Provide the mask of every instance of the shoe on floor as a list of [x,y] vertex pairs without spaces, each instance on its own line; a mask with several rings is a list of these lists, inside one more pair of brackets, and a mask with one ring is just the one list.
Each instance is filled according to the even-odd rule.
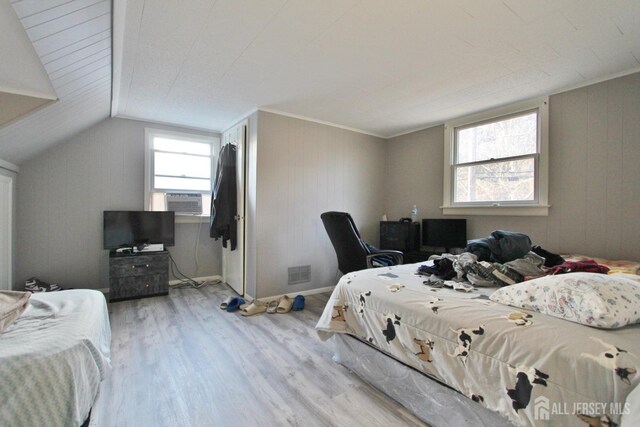
[[292,299],[286,295],[281,298],[280,299],[277,305],[277,313],[280,314],[288,313],[291,309],[293,304],[293,299]]
[[273,314],[277,312],[277,308],[278,306],[279,300],[272,300],[267,303],[266,313]]
[[252,316],[256,314],[264,313],[267,309],[267,305],[264,303],[258,300],[254,300],[252,303],[242,309],[242,316]]
[[229,296],[220,304],[220,309],[221,309],[225,310],[229,304],[233,299],[235,297]]
[[305,303],[305,297],[302,295],[298,295],[294,298],[293,303],[292,310],[295,311],[299,311],[304,309]]
[[238,310],[242,304],[245,304],[245,302],[242,298],[238,297],[235,297],[231,299],[226,308],[227,313],[228,312],[234,312]]

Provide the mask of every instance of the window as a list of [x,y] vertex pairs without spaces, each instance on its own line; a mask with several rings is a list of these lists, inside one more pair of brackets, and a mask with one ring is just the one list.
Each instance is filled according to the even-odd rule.
[[219,142],[219,138],[211,136],[206,136],[152,129],[147,128],[145,132],[146,140],[145,165],[145,209],[157,211],[167,210],[167,194],[179,193],[193,195],[202,195],[202,212],[195,213],[191,216],[205,216],[209,215],[213,177],[215,149]]
[[514,215],[547,215],[548,161],[548,101],[547,98],[526,102],[461,119],[445,124],[444,214]]

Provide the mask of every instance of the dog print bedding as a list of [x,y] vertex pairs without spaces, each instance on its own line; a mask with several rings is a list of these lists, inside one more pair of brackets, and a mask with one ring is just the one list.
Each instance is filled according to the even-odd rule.
[[404,363],[447,385],[487,408],[498,412],[517,425],[604,425],[615,426],[640,410],[640,399],[627,399],[640,382],[640,324],[613,330],[598,329],[543,314],[493,302],[488,298],[495,289],[482,288],[457,290],[431,286],[424,276],[415,275],[418,263],[358,271],[343,276],[332,294],[316,327],[320,338],[325,340],[335,333],[350,334]]

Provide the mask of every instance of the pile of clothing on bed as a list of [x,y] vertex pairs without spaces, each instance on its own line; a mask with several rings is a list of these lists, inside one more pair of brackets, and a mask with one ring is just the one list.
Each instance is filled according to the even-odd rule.
[[429,284],[438,285],[451,281],[456,283],[467,282],[479,287],[491,287],[511,285],[536,278],[552,274],[559,274],[571,272],[582,272],[607,273],[609,268],[590,259],[579,261],[567,261],[559,255],[550,252],[539,246],[532,245],[531,239],[525,234],[501,230],[496,230],[486,237],[469,241],[462,254],[458,255],[446,254],[439,256],[432,256],[433,265],[421,265],[418,270],[419,274],[429,276]]

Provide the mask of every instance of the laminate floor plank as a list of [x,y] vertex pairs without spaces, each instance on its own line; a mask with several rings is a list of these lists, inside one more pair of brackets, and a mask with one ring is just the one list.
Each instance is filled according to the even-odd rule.
[[171,289],[168,296],[111,303],[109,307],[112,330],[112,370],[108,379],[103,382],[99,398],[92,411],[90,427],[129,426],[240,426],[421,426],[425,425],[400,405],[332,360],[333,344],[319,340],[314,328],[328,298],[329,293],[307,296],[305,310],[286,314],[265,314],[246,317],[219,309],[219,304],[228,296],[236,295],[224,284],[195,289]]

